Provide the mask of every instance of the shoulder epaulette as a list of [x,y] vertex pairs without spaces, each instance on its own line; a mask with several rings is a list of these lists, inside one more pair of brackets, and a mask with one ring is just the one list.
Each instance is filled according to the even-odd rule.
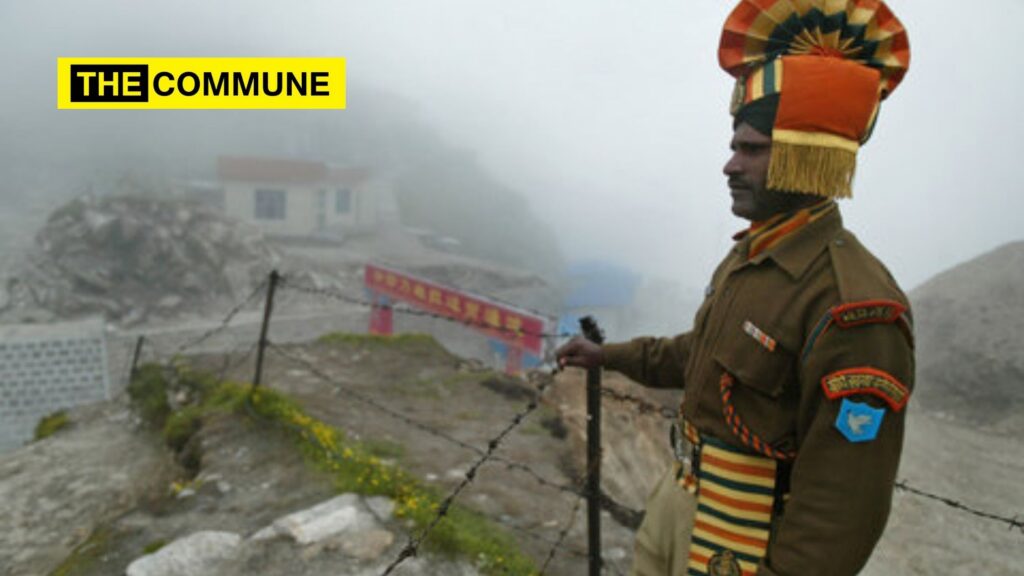
[[843,329],[874,323],[896,323],[908,308],[903,304],[893,300],[875,299],[849,303],[833,307],[830,311],[831,316],[838,327]]
[[910,346],[914,348],[913,327],[910,312],[906,305],[893,300],[876,299],[857,302],[852,302],[834,306],[826,312],[812,331],[806,341],[801,354],[801,361],[806,360],[817,340],[833,326],[842,329],[850,329],[870,324],[895,324],[903,334]]

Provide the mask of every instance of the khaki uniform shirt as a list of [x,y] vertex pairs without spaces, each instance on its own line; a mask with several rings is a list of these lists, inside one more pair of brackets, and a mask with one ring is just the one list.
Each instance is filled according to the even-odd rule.
[[[902,384],[908,396],[915,377],[913,347],[906,313],[898,323],[872,302],[895,302],[906,306],[907,299],[883,265],[843,226],[837,209],[753,259],[747,259],[749,238],[741,239],[716,269],[692,331],[672,338],[639,338],[627,343],[604,345],[605,366],[653,388],[684,388],[683,414],[699,431],[741,448],[743,443],[725,421],[719,383],[724,370],[735,376],[732,405],[751,431],[780,451],[797,451],[791,470],[790,497],[782,514],[773,520],[772,538],[758,574],[764,576],[854,575],[862,568],[886,525],[902,445],[905,411],[893,408],[884,398],[900,388],[871,390],[871,377],[860,393],[831,398],[825,393],[824,378],[842,370],[870,369],[870,374],[883,373]],[[836,426],[843,399],[886,409],[875,439],[852,443]],[[831,321],[823,332],[821,323],[840,305],[867,302],[843,327]],[[750,333],[751,324],[771,340],[770,346]]]

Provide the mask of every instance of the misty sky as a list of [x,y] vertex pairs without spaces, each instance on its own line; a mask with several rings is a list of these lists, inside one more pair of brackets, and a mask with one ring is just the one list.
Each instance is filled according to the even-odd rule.
[[[302,2],[210,1],[145,2],[124,0],[39,2],[5,0],[0,7],[0,39],[7,71],[55,70],[57,56],[347,56],[349,82],[400,94],[452,145],[472,151],[496,178],[525,193],[535,213],[556,228],[563,251],[572,259],[605,258],[647,273],[701,287],[744,223],[732,216],[721,167],[727,159],[731,124],[727,111],[733,81],[717,67],[716,49],[721,24],[734,3],[711,0],[556,1],[438,0]],[[1024,84],[1010,59],[1024,47],[1015,28],[1024,18],[1024,1],[985,0],[985,19],[948,0],[891,0],[890,5],[910,31],[912,68],[900,88],[884,105],[874,138],[861,152],[854,200],[842,203],[846,224],[883,260],[908,290],[941,270],[1007,242],[1023,238],[1021,163],[1016,152],[1024,122],[1015,103]],[[59,123],[53,74],[47,81],[18,86],[9,73],[0,80],[0,132],[11,146],[17,131],[5,130],[23,110],[46,110],[45,116]],[[358,115],[363,102],[351,91],[347,110],[321,113]]]

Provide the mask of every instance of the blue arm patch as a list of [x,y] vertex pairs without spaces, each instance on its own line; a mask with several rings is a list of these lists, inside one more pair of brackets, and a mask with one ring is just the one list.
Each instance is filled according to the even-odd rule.
[[877,438],[885,413],[885,408],[874,408],[865,403],[856,402],[844,397],[840,411],[835,423],[836,428],[851,442],[867,442]]

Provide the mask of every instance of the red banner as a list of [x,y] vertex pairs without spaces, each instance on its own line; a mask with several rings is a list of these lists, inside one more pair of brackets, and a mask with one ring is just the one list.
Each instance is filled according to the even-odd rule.
[[493,301],[390,269],[368,264],[365,270],[364,282],[366,287],[373,291],[413,305],[429,312],[464,322],[470,327],[485,334],[489,337],[538,356],[543,356],[543,340],[539,335],[544,332],[546,322],[544,317]]

